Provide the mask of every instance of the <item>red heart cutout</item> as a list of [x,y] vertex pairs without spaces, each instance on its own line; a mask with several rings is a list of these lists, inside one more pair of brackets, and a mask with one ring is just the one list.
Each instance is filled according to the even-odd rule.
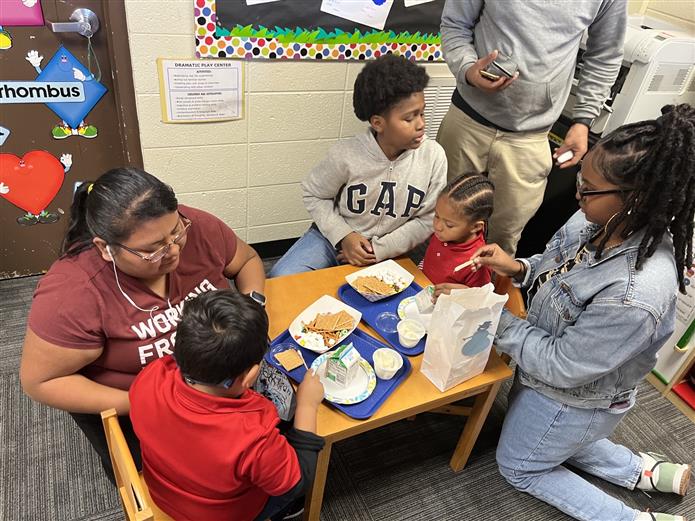
[[[65,176],[63,164],[52,155],[45,151],[36,150],[26,153],[21,159],[13,154],[0,154],[0,183],[4,183],[4,187],[0,188],[0,195],[14,205],[27,212],[38,214],[46,209],[61,188]],[[5,186],[10,190],[6,193],[2,193],[6,190]]]

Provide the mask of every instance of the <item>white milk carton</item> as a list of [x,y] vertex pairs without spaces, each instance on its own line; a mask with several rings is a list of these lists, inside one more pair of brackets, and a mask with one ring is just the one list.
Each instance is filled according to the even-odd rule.
[[415,302],[418,309],[419,313],[424,314],[430,314],[434,309],[434,304],[432,300],[434,293],[434,285],[429,285],[424,288],[419,292],[415,296]]
[[334,351],[328,358],[326,366],[326,378],[333,381],[340,386],[346,387],[351,383],[355,376],[358,369],[359,363],[361,357],[358,351],[354,347],[352,343],[341,346]]

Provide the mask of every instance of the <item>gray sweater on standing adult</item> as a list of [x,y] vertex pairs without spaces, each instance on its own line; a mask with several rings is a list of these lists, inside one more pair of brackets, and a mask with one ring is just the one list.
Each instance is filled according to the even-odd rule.
[[[596,118],[620,70],[627,19],[627,0],[447,0],[443,12],[441,26],[442,47],[447,64],[457,80],[457,88],[465,102],[487,120],[500,127],[516,131],[539,131],[549,129],[558,118],[569,96],[579,47],[584,31],[588,29],[587,49],[583,56],[584,66],[580,75],[573,118]],[[496,49],[510,57],[518,66],[519,76],[507,89],[494,93],[484,92],[466,83],[465,73],[472,64]]]
[[443,148],[433,140],[425,139],[417,149],[406,150],[392,162],[386,157],[370,129],[362,134],[340,141],[329,150],[326,158],[314,167],[302,184],[304,204],[322,234],[335,246],[352,231],[357,232],[370,239],[377,261],[389,259],[407,252],[427,239],[432,233],[434,209],[438,195],[446,184],[447,161]]

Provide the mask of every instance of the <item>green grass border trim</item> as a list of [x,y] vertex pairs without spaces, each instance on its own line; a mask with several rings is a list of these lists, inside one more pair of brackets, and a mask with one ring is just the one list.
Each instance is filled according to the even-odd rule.
[[392,31],[382,31],[374,30],[363,34],[358,30],[347,32],[338,29],[328,32],[321,28],[310,31],[299,27],[293,29],[276,27],[272,29],[261,26],[257,28],[252,25],[243,26],[237,25],[231,30],[217,26],[215,33],[215,37],[266,38],[271,38],[282,44],[300,43],[305,44],[350,44],[355,43],[378,44],[392,43],[407,44],[425,44],[432,45],[441,43],[439,34],[422,33],[418,32],[413,34],[407,31],[399,33]]

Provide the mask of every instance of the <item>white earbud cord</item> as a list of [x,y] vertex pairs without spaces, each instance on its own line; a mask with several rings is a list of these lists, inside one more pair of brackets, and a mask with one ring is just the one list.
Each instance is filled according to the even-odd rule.
[[[107,251],[110,257],[118,289],[125,298],[132,306],[141,311],[150,313],[150,318],[154,319],[153,318],[153,312],[154,312],[160,309],[158,305],[150,309],[144,309],[138,306],[132,299],[123,289],[121,285],[118,277],[117,272],[115,261],[109,247],[107,245]],[[169,298],[167,296],[167,305],[171,310],[172,306]]]

